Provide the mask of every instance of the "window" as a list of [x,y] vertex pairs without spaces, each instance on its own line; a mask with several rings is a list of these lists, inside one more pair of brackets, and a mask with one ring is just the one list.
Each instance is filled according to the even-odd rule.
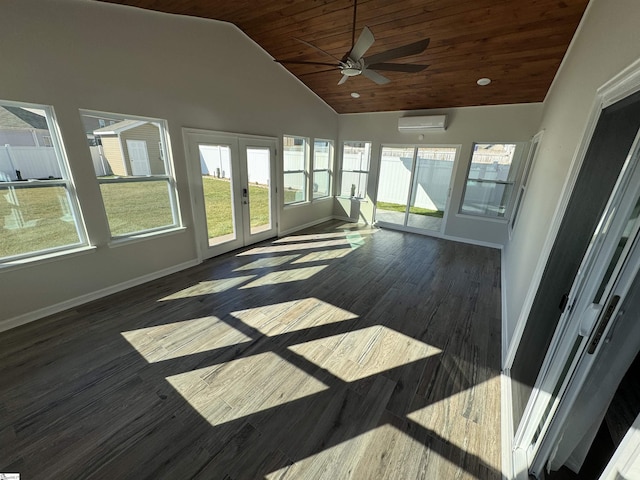
[[[0,232],[0,262],[28,257],[78,247],[87,243],[86,236],[79,209],[74,187],[70,179],[69,170],[52,109],[47,106],[7,102],[0,102],[0,221],[2,225]],[[50,145],[40,142],[38,138],[49,138]]]
[[517,174],[520,155],[515,156],[517,144],[495,144],[483,143],[474,145],[473,155],[469,170],[462,204],[460,209],[461,213],[498,218],[503,218],[507,216],[509,205]]
[[509,225],[509,232],[512,232],[517,220],[519,211],[523,202],[528,184],[529,178],[531,173],[538,149],[538,146],[543,132],[540,132],[533,137],[527,158],[525,162],[523,174],[518,191],[512,216]]
[[289,204],[307,201],[308,183],[308,159],[309,155],[308,146],[309,143],[307,138],[288,136],[283,136],[283,143],[284,175],[283,183],[284,187],[284,205]]
[[343,149],[340,196],[347,197],[362,198],[366,198],[368,177],[370,165],[371,146],[371,142],[344,142]]
[[328,140],[317,139],[314,141],[313,162],[313,199],[329,197],[331,194],[331,182],[334,146],[332,141]]
[[99,145],[90,146],[94,169],[99,183],[112,237],[123,238],[150,232],[158,232],[177,227],[179,223],[175,183],[169,159],[165,120],[82,111],[82,120],[86,130],[91,125],[95,125],[96,116],[118,119],[109,125],[94,129],[91,133],[100,140]]

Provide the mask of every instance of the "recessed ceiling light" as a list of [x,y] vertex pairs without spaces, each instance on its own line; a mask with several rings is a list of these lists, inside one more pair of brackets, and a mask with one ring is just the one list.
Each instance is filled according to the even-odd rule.
[[491,83],[491,79],[485,77],[477,80],[477,84],[481,86],[485,86],[490,84]]
[[356,98],[360,98],[360,94],[356,92],[352,92],[351,95],[351,97]]

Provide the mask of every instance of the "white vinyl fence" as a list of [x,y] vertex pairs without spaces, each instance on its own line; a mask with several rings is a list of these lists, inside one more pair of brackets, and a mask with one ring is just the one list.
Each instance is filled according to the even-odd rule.
[[201,169],[201,173],[219,178],[231,179],[231,161],[230,148],[226,146],[210,145],[200,145],[199,148]]
[[[445,160],[418,158],[415,179],[415,187],[412,194],[412,205],[423,208],[441,210],[445,209],[450,181],[454,164],[452,160]],[[379,184],[377,197],[379,201],[406,205],[407,199],[407,187],[410,183],[412,158],[382,157]]]
[[37,179],[60,178],[62,175],[59,167],[54,147],[40,147],[14,146],[6,145],[0,147],[0,172],[3,172],[11,181],[19,180],[17,172],[19,171],[22,179]]
[[[0,147],[0,171],[3,175],[2,178],[12,181],[19,180],[17,172],[19,170],[21,179],[38,179],[61,178],[62,175],[56,155],[54,147],[47,147],[17,146],[5,145]],[[95,146],[90,148],[93,165],[97,176],[112,175],[109,165],[101,154],[100,147]]]

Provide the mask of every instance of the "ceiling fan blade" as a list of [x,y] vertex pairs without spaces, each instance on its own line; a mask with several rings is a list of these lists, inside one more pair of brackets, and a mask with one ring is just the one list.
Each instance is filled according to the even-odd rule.
[[366,64],[369,65],[382,63],[393,59],[405,57],[422,53],[428,46],[430,39],[428,38],[423,40],[376,54],[364,59]]
[[349,77],[346,75],[342,75],[342,77],[338,83],[338,85],[341,85],[347,81]]
[[369,28],[365,26],[355,44],[349,53],[347,57],[355,62],[359,61],[370,47],[374,43],[375,39],[372,33]]
[[302,73],[296,75],[301,77],[303,76],[321,73],[330,72],[334,72],[337,70],[334,68],[330,69],[325,69]]
[[304,40],[294,37],[293,38],[297,41],[317,50],[330,57],[337,61],[337,62],[342,63],[341,60],[331,54],[320,48]]
[[363,75],[371,80],[377,84],[382,85],[390,82],[390,80],[382,75],[372,70],[367,69],[363,69],[361,73]]
[[313,65],[332,66],[337,68],[340,65],[336,65],[332,63],[322,62],[303,61],[297,60],[280,60],[274,59],[275,62],[282,64],[298,64]]
[[369,65],[365,68],[376,70],[390,71],[405,72],[414,73],[422,71],[429,67],[428,65],[408,64],[381,63],[380,63]]

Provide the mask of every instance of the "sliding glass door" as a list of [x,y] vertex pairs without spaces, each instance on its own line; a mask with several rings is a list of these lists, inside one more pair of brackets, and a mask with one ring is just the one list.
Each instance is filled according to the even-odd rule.
[[399,227],[410,230],[437,233],[442,231],[448,206],[451,178],[458,149],[454,147],[402,147],[382,146],[375,217],[377,223],[382,226]]

